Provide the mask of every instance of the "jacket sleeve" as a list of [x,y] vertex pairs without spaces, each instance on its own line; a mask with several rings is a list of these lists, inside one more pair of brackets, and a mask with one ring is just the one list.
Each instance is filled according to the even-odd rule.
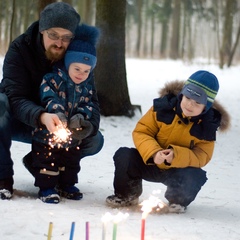
[[200,141],[194,145],[192,149],[175,145],[171,145],[170,147],[172,147],[174,151],[174,158],[171,164],[171,167],[181,168],[190,167],[202,168],[203,167],[211,160],[214,148],[214,144],[216,144],[212,141]]
[[147,112],[138,122],[132,134],[135,146],[139,152],[142,157],[144,162],[146,163],[148,159],[150,159],[153,155],[155,153],[163,149],[159,144],[156,139],[156,135],[160,130],[155,120],[155,113],[153,112],[153,108],[152,108],[147,111]]
[[[32,74],[31,69],[31,64],[34,65],[34,61],[31,56],[31,55],[27,53],[28,49],[24,46],[20,46],[19,42],[13,42],[5,56],[3,68],[3,75],[2,86],[5,92],[8,97],[12,112],[14,117],[24,123],[30,126],[34,127],[38,127],[38,121],[40,114],[45,110],[40,106],[38,91],[39,85],[36,80],[33,80],[34,76]],[[40,70],[37,74],[41,75]],[[26,67],[29,66],[29,68]]]
[[44,108],[46,108],[47,112],[51,113],[55,113],[60,112],[65,113],[66,110],[64,105],[63,105],[60,97],[59,96],[58,91],[59,83],[58,79],[59,79],[58,75],[53,73],[48,73],[50,74],[45,75],[41,84],[40,89],[40,95],[41,103]]

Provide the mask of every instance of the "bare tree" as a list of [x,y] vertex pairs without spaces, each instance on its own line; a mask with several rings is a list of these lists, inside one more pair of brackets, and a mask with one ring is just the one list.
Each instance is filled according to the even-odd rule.
[[181,0],[174,0],[173,18],[172,25],[172,32],[171,41],[170,54],[170,58],[175,59],[179,58],[179,50],[180,32],[180,26],[181,8]]
[[164,3],[162,11],[160,12],[160,16],[159,16],[161,24],[162,24],[161,39],[160,50],[160,54],[162,58],[168,57],[167,56],[167,47],[169,28],[169,23],[172,10],[171,8],[172,0],[164,0]]
[[131,105],[128,91],[126,75],[125,58],[125,28],[126,6],[126,0],[97,0],[96,7],[96,25],[100,30],[101,34],[99,43],[97,47],[97,54],[98,60],[95,72],[96,85],[101,109],[101,114],[107,116],[113,115],[120,116],[134,116],[133,106]]
[[240,36],[240,25],[239,23],[238,30],[238,31],[236,35],[236,39],[231,52],[229,58],[228,63],[228,67],[230,67],[232,63],[233,58],[237,48],[239,42]]
[[10,38],[9,36],[10,40],[9,44],[12,42],[13,38],[13,28],[14,30],[13,26],[15,13],[15,8],[16,4],[15,0],[13,0],[12,3],[12,14],[10,24]]
[[38,10],[39,14],[48,4],[50,4],[54,2],[56,2],[56,0],[38,0]]
[[136,0],[137,6],[136,5],[137,9],[137,15],[138,19],[137,30],[137,35],[136,52],[137,55],[139,58],[140,54],[141,41],[142,33],[142,8],[143,4],[142,0]]
[[85,23],[90,25],[94,25],[95,23],[95,14],[96,8],[95,4],[96,0],[78,0],[77,3],[77,10],[81,17],[81,21]]
[[224,21],[222,39],[222,44],[219,50],[220,60],[219,67],[223,69],[224,64],[227,64],[229,68],[231,65],[234,54],[239,41],[240,33],[240,25],[238,22],[238,30],[235,42],[232,48],[233,25],[233,20],[235,10],[236,12],[237,6],[237,1],[235,0],[226,0],[225,5]]

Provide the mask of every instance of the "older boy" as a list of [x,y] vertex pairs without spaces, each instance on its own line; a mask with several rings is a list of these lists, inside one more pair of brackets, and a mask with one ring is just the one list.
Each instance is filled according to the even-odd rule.
[[214,142],[216,139],[216,132],[219,127],[223,130],[227,128],[223,123],[228,123],[229,119],[227,114],[222,107],[218,105],[217,109],[212,107],[213,103],[218,91],[219,87],[218,79],[212,73],[205,71],[198,71],[191,75],[184,85],[177,81],[166,85],[161,92],[161,97],[154,100],[153,106],[149,110],[138,122],[133,132],[133,138],[136,148],[122,148],[118,149],[113,158],[115,164],[114,195],[107,197],[106,201],[110,206],[120,207],[138,204],[138,199],[142,192],[142,179],[149,181],[162,183],[167,186],[165,196],[169,203],[169,212],[184,212],[186,208],[195,198],[197,194],[205,183],[207,179],[205,170],[200,169],[204,166],[211,160],[214,148]]

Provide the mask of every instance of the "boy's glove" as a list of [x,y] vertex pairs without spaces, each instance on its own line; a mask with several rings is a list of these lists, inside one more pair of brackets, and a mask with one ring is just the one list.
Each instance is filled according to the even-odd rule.
[[84,139],[90,135],[93,131],[93,126],[90,121],[84,119],[83,115],[81,114],[76,114],[70,119],[69,128],[71,129],[72,133],[72,138],[76,139],[80,141],[83,139]]
[[67,119],[64,113],[60,112],[56,113],[56,114],[62,123],[63,126],[66,127],[67,127]]
[[69,124],[69,128],[78,129],[76,128],[81,128],[82,124],[82,121],[86,121],[84,120],[84,116],[81,114],[79,113],[71,117]]

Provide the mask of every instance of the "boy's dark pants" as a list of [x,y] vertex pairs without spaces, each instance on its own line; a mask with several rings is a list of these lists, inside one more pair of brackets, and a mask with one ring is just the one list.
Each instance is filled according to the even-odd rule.
[[36,170],[35,179],[35,185],[41,189],[53,188],[59,185],[63,187],[66,186],[71,186],[78,182],[78,173],[80,170],[80,159],[81,151],[76,148],[70,148],[67,150],[64,148],[58,148],[56,147],[52,148],[42,143],[33,140],[32,146],[33,166]]
[[163,170],[159,169],[156,165],[146,165],[143,161],[138,151],[134,148],[121,147],[117,150],[113,158],[115,166],[115,172],[114,183],[115,194],[125,197],[133,196],[138,198],[142,193],[142,180],[154,182],[158,182],[162,183],[168,187],[164,195],[171,205],[171,203],[179,204],[183,206],[188,206],[195,198],[197,194],[205,183],[207,181],[206,172],[200,168],[186,167],[188,168],[171,168],[167,170]]

